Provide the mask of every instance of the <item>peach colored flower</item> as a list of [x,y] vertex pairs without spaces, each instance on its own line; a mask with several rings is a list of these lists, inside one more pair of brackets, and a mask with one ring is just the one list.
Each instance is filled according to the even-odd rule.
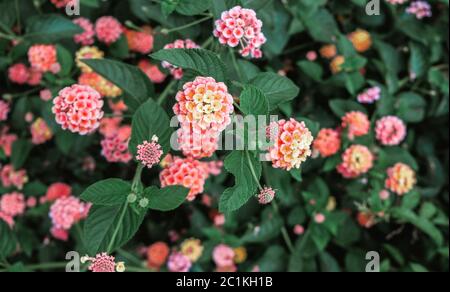
[[53,134],[51,130],[47,124],[42,118],[38,118],[31,126],[30,129],[32,136],[32,143],[36,145],[42,144],[52,139],[53,135]]
[[0,176],[2,183],[4,187],[8,188],[13,186],[20,190],[22,190],[24,185],[28,182],[28,178],[26,170],[23,169],[19,170],[15,170],[12,165],[9,164],[4,166],[3,167],[0,172]]
[[323,157],[328,157],[333,155],[337,153],[341,146],[341,140],[339,131],[332,129],[321,129],[318,134],[317,138],[314,140],[313,147],[314,151],[319,153]]
[[[12,153],[12,147],[13,143],[18,139],[17,135],[8,133],[10,132],[8,127],[5,127],[0,130],[0,149],[2,149],[6,157],[10,157]],[[1,101],[0,103],[1,105]]]
[[348,35],[349,40],[351,41],[356,51],[362,53],[367,51],[371,48],[372,44],[371,34],[367,31],[362,29],[357,29],[357,30]]
[[129,49],[134,52],[140,53],[143,54],[148,54],[152,51],[153,47],[154,39],[152,34],[144,31],[137,31],[126,29],[125,30],[125,35],[127,39]]
[[233,98],[228,92],[227,86],[221,82],[216,82],[214,78],[208,77],[198,77],[192,82],[188,82],[183,86],[183,90],[178,92],[176,96],[177,102],[174,107],[174,112],[177,116],[181,124],[193,124],[194,130],[198,128],[203,130],[210,129],[216,132],[222,132],[231,122],[230,114],[234,111],[233,102]]
[[29,49],[28,54],[28,59],[32,67],[38,71],[45,73],[46,72],[59,73],[60,67],[57,58],[57,51],[55,45],[43,45],[37,44],[39,45],[34,45]]
[[352,145],[343,153],[342,158],[342,162],[337,168],[338,172],[345,178],[354,178],[358,177],[363,174],[367,173],[373,166],[374,156],[366,146],[358,145]]
[[331,44],[330,45],[326,45],[321,48],[320,51],[320,55],[324,58],[329,59],[333,59],[337,54],[337,49],[335,45]]
[[385,186],[390,190],[396,194],[401,196],[411,191],[414,187],[416,183],[416,175],[414,170],[409,166],[403,163],[397,163],[392,167],[387,170],[388,177],[385,182]]
[[157,242],[153,244],[147,249],[147,265],[149,268],[158,269],[162,266],[163,266],[169,256],[170,250],[167,244],[163,242]]
[[271,134],[271,141],[274,141],[274,145],[270,147],[268,157],[272,162],[274,167],[284,169],[289,171],[294,168],[300,168],[301,164],[312,154],[311,149],[311,145],[313,141],[313,136],[306,126],[304,122],[299,122],[294,119],[290,119],[289,121],[281,120],[277,123],[273,123],[270,127],[274,130]]
[[342,127],[347,130],[348,139],[352,140],[356,137],[364,136],[368,134],[370,130],[370,122],[366,114],[358,111],[353,111],[347,113],[342,119]]
[[58,182],[59,183],[54,183],[48,187],[45,197],[47,202],[52,202],[60,198],[64,198],[69,197],[71,196],[72,190],[71,186],[67,184]]
[[77,67],[84,73],[89,73],[94,71],[87,65],[80,60],[85,59],[103,59],[104,57],[104,52],[98,49],[97,47],[93,46],[85,46],[81,48],[76,52],[76,57],[75,59]]
[[157,65],[150,63],[147,59],[143,59],[139,61],[138,66],[146,75],[153,83],[162,83],[166,79],[166,75],[159,69]]
[[198,161],[192,158],[187,158],[183,159],[178,157],[173,157],[173,161],[167,165],[165,169],[160,173],[160,179],[162,187],[177,185],[183,186],[190,189],[187,199],[190,201],[194,200],[198,194],[202,193],[204,189],[204,185],[210,174],[210,168],[208,163]]
[[122,95],[123,91],[118,87],[111,82],[94,72],[89,73],[83,73],[80,75],[78,80],[80,85],[86,85],[91,87],[97,91],[103,97],[107,97],[114,98]]
[[341,72],[342,71],[342,67],[345,62],[345,57],[340,55],[334,57],[330,64],[330,69],[333,74],[337,74]]

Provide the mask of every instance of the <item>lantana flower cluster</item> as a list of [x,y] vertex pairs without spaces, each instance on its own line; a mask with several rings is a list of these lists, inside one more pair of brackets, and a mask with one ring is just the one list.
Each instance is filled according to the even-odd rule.
[[64,130],[68,129],[72,132],[84,135],[91,133],[97,129],[100,125],[100,119],[103,117],[104,113],[102,109],[104,103],[99,93],[90,86],[80,85],[73,85],[60,91],[58,96],[54,98],[52,111],[56,117],[56,122],[61,125]]
[[237,6],[227,11],[223,12],[220,19],[216,20],[215,25],[214,36],[218,38],[220,43],[233,47],[241,46],[240,54],[244,57],[261,58],[263,54],[260,48],[267,41],[262,31],[263,22],[258,19],[254,10],[244,8]]
[[204,184],[211,174],[214,175],[219,175],[218,170],[222,167],[222,162],[201,162],[191,157],[187,158],[174,157],[170,156],[164,159],[165,168],[160,174],[161,187],[177,185],[183,186],[190,190],[187,199],[190,201],[194,200],[198,194],[202,193],[204,189]]
[[312,134],[306,126],[304,122],[299,122],[294,119],[282,120],[269,126],[269,135],[274,144],[269,149],[268,159],[272,161],[274,168],[279,168],[289,170],[296,168],[300,168],[301,164],[306,161],[308,157],[312,155],[311,146],[313,139]]
[[225,84],[210,77],[197,77],[193,82],[189,82],[184,85],[182,90],[177,93],[176,98],[177,102],[173,109],[178,119],[181,124],[181,128],[178,133],[180,147],[185,156],[197,158],[209,157],[218,149],[217,140],[220,134],[231,122],[230,114],[234,111],[233,102],[233,97],[228,93],[228,89]]
[[49,215],[51,219],[52,223],[52,227],[51,232],[54,237],[60,240],[66,241],[68,238],[68,232],[72,227],[74,225],[80,221],[86,218],[89,212],[90,204],[82,203],[78,198],[71,196],[59,198],[51,205]]

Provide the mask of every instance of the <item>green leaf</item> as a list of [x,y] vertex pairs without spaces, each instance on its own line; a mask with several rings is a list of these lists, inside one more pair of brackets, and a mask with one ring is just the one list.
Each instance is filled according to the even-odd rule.
[[156,60],[166,61],[175,66],[185,69],[195,70],[204,76],[209,76],[214,78],[218,81],[227,81],[226,65],[212,52],[204,49],[166,49],[156,52],[150,56]]
[[16,247],[16,238],[14,234],[6,222],[1,219],[0,220],[0,259],[5,259],[15,251]]
[[176,12],[177,12],[183,15],[192,16],[197,15],[207,10],[211,7],[212,3],[212,0],[204,0],[200,1],[196,0],[181,0],[176,7]]
[[0,23],[2,27],[9,29],[13,26],[16,20],[16,16],[17,14],[12,12],[16,10],[15,9],[14,1],[4,1],[0,2]]
[[261,243],[266,242],[272,239],[277,237],[280,233],[281,229],[283,226],[283,220],[279,216],[275,216],[269,220],[265,220],[259,227],[258,231],[256,233],[253,229],[246,233],[241,239],[244,244],[251,243]]
[[19,169],[23,166],[26,161],[33,146],[28,140],[21,139],[14,142],[12,148],[11,162],[15,169]]
[[37,15],[28,20],[26,28],[25,39],[35,43],[38,42],[43,42],[47,43],[54,42],[61,39],[65,39],[72,38],[76,34],[82,33],[84,31],[79,26],[75,24],[69,19],[65,17],[59,15],[51,14],[45,15]]
[[180,2],[180,1],[184,1],[182,0],[162,0],[161,3],[161,8],[162,14],[166,17],[167,17],[174,12]]
[[304,73],[315,81],[317,82],[321,82],[323,77],[323,69],[321,65],[315,62],[307,61],[304,60],[297,63],[297,64],[303,72]]
[[314,225],[310,226],[312,239],[316,245],[319,251],[323,251],[326,247],[331,239],[330,233],[324,228],[324,226],[317,224],[312,224]]
[[420,122],[425,118],[426,110],[426,106],[427,104],[424,98],[417,94],[412,92],[407,92],[399,95],[397,98],[398,99],[396,104],[397,114],[403,121],[410,123],[416,123]]
[[185,201],[187,196],[188,196],[189,190],[183,187],[179,186],[170,186],[160,189],[153,187],[147,188],[144,192],[145,197],[148,198],[149,202],[148,208],[153,210],[164,211],[170,211],[175,209],[179,207]]
[[321,272],[341,272],[341,267],[340,269],[339,264],[335,258],[330,254],[326,252],[323,252],[319,254],[320,268],[321,266]]
[[345,116],[346,113],[353,111],[359,111],[365,113],[367,113],[366,109],[360,104],[354,101],[341,99],[332,99],[334,100],[330,100],[329,105],[335,115],[340,118],[344,116]]
[[428,220],[424,218],[421,218],[412,211],[407,209],[401,208],[393,208],[392,211],[392,215],[395,219],[407,222],[414,225],[433,239],[437,246],[442,246],[444,242],[444,239],[441,232]]
[[278,106],[283,103],[287,102],[297,97],[300,91],[300,89],[289,79],[274,73],[265,72],[267,73],[261,73],[251,80],[249,83],[259,88],[265,95],[269,99],[270,110],[274,110]]
[[59,73],[58,71],[58,75],[63,76],[68,76],[70,73],[72,69],[74,63],[74,59],[70,52],[64,47],[58,44],[57,47],[57,55],[58,63],[61,65],[61,69]]
[[269,103],[267,98],[261,90],[254,86],[249,85],[245,87],[240,96],[240,106],[243,111],[246,115],[254,115],[256,116],[261,115],[265,115],[269,114]]
[[258,188],[258,184],[255,180],[252,170],[252,167],[258,179],[261,177],[262,168],[259,160],[251,153],[247,151],[233,151],[225,160],[224,164],[227,171],[233,174],[235,178],[235,186],[226,190],[222,195],[220,200],[219,207],[220,212],[224,213],[228,213],[236,210],[243,206],[251,197],[255,195]]
[[427,63],[428,55],[426,49],[420,44],[415,42],[411,42],[410,45],[410,49],[411,53],[409,62],[409,66],[410,74],[411,74],[417,78],[421,77],[427,72],[428,62]]
[[321,8],[307,15],[302,11],[304,10],[299,10],[300,16],[308,31],[312,38],[317,41],[321,42],[330,43],[340,34],[338,28],[339,27],[334,18],[332,14],[328,10]]
[[132,126],[132,132],[131,139],[129,143],[129,150],[135,156],[137,152],[137,146],[141,144],[145,141],[150,141],[155,134],[159,140],[158,142],[161,146],[165,154],[169,152],[171,148],[170,141],[171,135],[173,131],[170,127],[170,119],[164,110],[156,102],[150,99],[138,108],[133,117]]
[[252,9],[257,11],[258,10],[263,8],[267,5],[273,1],[274,0],[243,0],[241,1],[244,8],[247,8]]
[[257,262],[261,272],[281,272],[285,270],[286,264],[288,260],[287,255],[282,246],[276,245],[275,246],[271,245],[264,253],[264,255]]
[[86,189],[81,195],[81,199],[85,201],[90,202],[96,205],[112,206],[117,205],[123,204],[127,201],[127,197],[131,191],[131,183],[116,178],[112,178],[97,182]]
[[[89,254],[94,255],[100,252],[111,252],[127,243],[132,238],[139,228],[145,216],[145,212],[143,209],[140,215],[126,204],[121,205],[111,206],[97,206],[95,205],[91,208],[89,216],[85,222],[84,231],[84,237]],[[114,233],[116,235],[114,241],[113,240]],[[111,246],[110,250],[107,249]]]
[[83,59],[82,61],[90,67],[97,73],[124,90],[125,93],[134,99],[140,104],[144,103],[148,99],[154,95],[154,89],[147,76],[137,67],[114,60],[102,59]]
[[390,148],[385,148],[379,151],[377,164],[377,168],[383,171],[387,168],[393,166],[395,163],[400,162],[407,164],[415,170],[418,171],[419,167],[417,162],[413,156],[406,149],[399,147],[388,147]]

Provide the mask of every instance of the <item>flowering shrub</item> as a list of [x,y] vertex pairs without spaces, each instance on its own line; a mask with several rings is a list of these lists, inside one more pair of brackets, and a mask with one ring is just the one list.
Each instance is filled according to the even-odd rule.
[[366,1],[242,0],[140,0],[80,1],[80,15],[67,16],[65,7],[74,3],[68,0],[19,1],[0,0],[0,239],[0,271],[65,271],[67,252],[77,251],[80,271],[105,272],[144,271],[186,272],[191,271],[242,272],[309,271],[366,271],[366,252],[375,251],[380,255],[379,271],[448,271],[448,99],[448,1],[380,0],[380,15],[367,15]]

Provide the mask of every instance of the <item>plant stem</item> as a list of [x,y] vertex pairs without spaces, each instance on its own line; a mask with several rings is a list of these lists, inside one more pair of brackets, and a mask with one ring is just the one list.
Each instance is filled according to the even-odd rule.
[[253,164],[251,160],[250,154],[248,150],[246,150],[247,162],[248,160],[249,167],[251,171],[253,177],[258,186],[258,187],[261,191],[263,189],[259,179],[253,166]]
[[[293,253],[295,249],[293,244],[289,236],[288,232],[286,228],[283,223],[281,230],[283,238],[290,252]],[[274,211],[277,215],[281,216],[280,210],[277,202],[276,201],[276,197],[272,202],[272,206],[274,210]],[[268,177],[267,169],[263,163],[263,175],[266,182],[267,184],[268,182]]]
[[107,249],[107,253],[110,254],[114,251],[113,250],[114,244],[120,229],[122,225],[122,222],[126,214],[126,212],[128,208],[128,204],[127,202],[123,204],[122,209],[117,226],[116,226]]
[[205,49],[207,49],[209,46],[213,41],[214,40],[212,36],[210,37],[203,43],[201,47]]
[[[128,202],[125,202],[122,207],[122,210],[116,227],[115,228],[106,252],[110,255],[113,251],[113,248],[120,229],[122,226],[123,220],[125,216],[128,209]],[[137,167],[134,178],[132,183],[132,187],[131,189],[133,192],[138,190],[137,189],[140,182],[141,184],[141,177],[144,165],[140,164]]]
[[17,39],[17,37],[5,34],[4,33],[0,33],[0,38],[3,38],[9,40],[13,40]]
[[178,31],[186,29],[201,23],[206,21],[212,19],[212,15],[208,15],[208,16],[195,21],[185,25],[170,29],[165,29],[161,30],[162,35],[163,34],[167,34]]
[[64,268],[67,266],[67,262],[55,262],[51,263],[45,263],[33,265],[25,266],[25,270],[35,271],[38,270],[44,270],[53,269]]
[[18,0],[15,0],[15,9],[17,21],[18,30],[20,33],[21,29],[21,20],[19,6]]
[[136,257],[130,253],[122,249],[118,249],[117,251],[119,255],[123,257],[134,264],[139,265],[137,266],[141,265],[141,261]]
[[129,272],[136,272],[145,273],[154,272],[151,270],[146,268],[134,267],[126,267],[126,271]]
[[[294,246],[290,238],[286,228],[285,229],[284,223],[281,229],[282,235],[287,246],[290,252],[293,253],[295,249],[294,250]],[[275,199],[272,201],[272,205],[275,212],[276,213],[279,215],[280,215],[280,213],[278,205]]]
[[233,65],[237,73],[239,80],[240,81],[242,81],[243,80],[241,72],[236,59],[234,52],[232,48],[229,48],[229,50],[232,60]]
[[158,99],[157,102],[159,105],[163,105],[162,104],[171,92],[173,88],[177,83],[177,81],[176,80],[172,80],[167,86],[161,94]]

